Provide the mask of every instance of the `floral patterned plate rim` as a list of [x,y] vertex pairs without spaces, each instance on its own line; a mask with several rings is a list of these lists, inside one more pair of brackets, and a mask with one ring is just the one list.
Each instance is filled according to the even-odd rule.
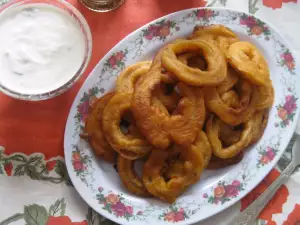
[[[122,40],[103,57],[87,79],[78,93],[72,105],[66,126],[64,143],[66,163],[70,177],[75,187],[84,200],[100,214],[120,224],[140,225],[147,224],[191,224],[205,219],[223,210],[238,201],[253,189],[272,169],[286,148],[295,128],[299,112],[299,71],[299,67],[289,46],[276,29],[267,23],[251,15],[233,10],[217,8],[193,8],[174,13],[155,20],[133,32]],[[79,134],[84,126],[84,122],[90,106],[96,98],[110,91],[114,86],[117,75],[127,66],[137,62],[152,58],[157,50],[174,39],[184,37],[191,33],[196,24],[204,25],[215,24],[222,24],[229,27],[237,33],[241,39],[252,42],[261,50],[268,62],[275,91],[275,101],[270,113],[268,125],[261,140],[247,151],[243,160],[238,164],[224,169],[204,172],[199,182],[188,190],[172,205],[163,203],[158,200],[149,198],[140,198],[129,193],[123,187],[114,167],[96,158],[87,143],[79,139]]]

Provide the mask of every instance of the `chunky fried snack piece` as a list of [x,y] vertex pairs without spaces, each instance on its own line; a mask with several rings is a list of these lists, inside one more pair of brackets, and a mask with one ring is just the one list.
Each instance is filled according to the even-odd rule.
[[166,149],[172,141],[180,145],[189,145],[193,143],[199,131],[202,127],[205,119],[205,110],[203,93],[200,88],[192,87],[182,83],[177,83],[177,88],[180,94],[180,100],[175,110],[172,115],[167,114],[154,104],[153,103],[153,92],[157,86],[161,84],[162,80],[161,61],[161,55],[164,49],[162,49],[155,58],[150,71],[137,82],[132,103],[132,111],[136,121],[137,125],[142,133],[152,145],[159,149]]
[[223,93],[228,91],[234,87],[237,83],[239,79],[239,77],[236,71],[229,66],[227,66],[227,75],[224,81],[222,82],[216,87],[219,94],[223,94]]
[[[168,71],[172,72],[179,80],[193,86],[214,86],[219,84],[225,79],[227,72],[227,66],[225,58],[223,54],[216,45],[206,41],[198,40],[183,40],[170,44],[163,50],[162,57],[162,64],[164,68]],[[202,55],[207,65],[207,70],[203,71],[198,68],[194,68],[187,65],[178,60],[177,55],[184,53],[188,53],[191,52],[197,52]]]
[[93,106],[92,109],[91,113],[89,114],[85,124],[84,133],[81,137],[88,140],[89,143],[92,149],[98,157],[102,158],[103,159],[108,162],[112,163],[115,161],[116,153],[109,144],[106,139],[101,126],[102,118],[103,111],[106,105],[109,101],[114,95],[114,93],[108,93],[102,97],[97,100]]
[[179,93],[175,91],[175,84],[161,83],[154,91],[156,98],[162,103],[164,107],[166,107],[169,112],[173,112],[176,108],[180,99],[180,95]]
[[[179,156],[180,156],[180,150],[181,149],[176,146],[171,150],[174,152],[175,157],[172,156],[167,159],[171,163],[167,163],[167,167],[166,171],[163,176],[167,179],[171,179],[175,178],[182,177],[184,173],[184,161],[181,160]],[[203,156],[204,162],[204,167],[205,169],[208,165],[212,156],[212,148],[204,131],[200,131],[193,145],[197,147],[201,152]]]
[[182,54],[177,57],[179,61],[193,68],[197,68],[201,70],[206,70],[207,68],[207,67],[206,63],[204,59],[199,53],[200,52],[189,52],[191,53],[186,53]]
[[237,127],[230,126],[225,123],[222,121],[220,121],[219,127],[220,125],[219,138],[224,146],[226,146],[224,147],[232,145],[235,143],[239,141],[241,136],[242,130]]
[[251,117],[254,112],[255,108],[255,98],[252,97],[252,85],[245,80],[241,80],[238,84],[238,88],[240,93],[239,102],[236,102],[236,98],[234,98],[233,91],[229,91],[226,95],[226,91],[221,97],[216,87],[208,88],[204,88],[205,96],[205,102],[208,109],[216,114],[226,123],[230,125],[235,126],[240,124],[246,121]]
[[208,169],[212,169],[212,170],[216,169],[220,169],[228,166],[233,165],[238,163],[243,159],[244,153],[242,150],[238,155],[231,158],[225,159],[219,158],[213,155],[211,159],[207,168]]
[[270,82],[270,77],[269,68],[267,63],[263,56],[260,52],[255,46],[248,42],[236,42],[229,46],[227,55],[227,59],[231,66],[237,70],[241,76],[250,81],[251,83],[262,86],[267,86]]
[[197,39],[209,41],[213,43],[219,47],[222,51],[225,55],[226,54],[230,45],[235,42],[239,41],[238,37],[237,36],[233,31],[226,27],[222,25],[214,25],[204,26],[196,25],[190,39]]
[[144,137],[138,136],[134,137],[130,137],[124,134],[121,130],[120,125],[123,114],[127,111],[131,109],[131,104],[132,94],[126,94],[118,93],[110,100],[104,110],[102,118],[102,126],[107,140],[114,149],[125,158],[133,160],[142,157],[147,154],[150,150],[152,148]]
[[116,87],[115,89],[116,93],[133,93],[134,91],[134,86],[138,79],[143,75],[149,71],[151,64],[151,62],[149,61],[143,61],[145,62],[140,62],[130,66],[125,69],[118,77],[116,83]]
[[258,110],[262,110],[268,108],[272,106],[274,101],[274,90],[272,85],[270,82],[270,85],[266,86],[258,86],[254,87],[254,91],[253,96],[256,100],[256,103],[255,108]]
[[256,143],[262,136],[267,125],[268,121],[269,114],[269,110],[267,109],[259,111],[257,111],[253,116],[254,129],[253,130],[253,137],[251,143],[252,144]]
[[[134,86],[137,80],[147,72],[148,72],[150,64],[149,62],[142,62],[133,65],[125,69],[120,75],[117,80],[116,90],[116,94],[112,97],[105,108],[103,112],[102,123],[102,127],[105,134],[107,140],[112,147],[116,151],[120,154],[125,158],[133,160],[142,157],[147,154],[150,150],[152,148],[144,137],[140,135],[134,136],[133,134],[129,135],[124,134],[120,128],[120,124],[123,116],[131,110],[131,102],[134,90]],[[133,126],[136,124],[130,124]]]
[[194,143],[195,146],[200,149],[202,154],[204,158],[204,167],[205,169],[208,165],[211,159],[212,155],[212,147],[209,141],[205,132],[204,131],[200,131]]
[[134,169],[134,165],[135,161],[133,160],[129,160],[119,155],[117,161],[117,163],[118,173],[125,187],[131,192],[139,196],[146,197],[150,196],[149,192],[146,189],[141,179],[139,178]]
[[161,199],[170,203],[174,202],[179,195],[185,191],[187,187],[196,182],[200,179],[200,176],[204,168],[204,161],[203,156],[200,149],[194,145],[190,145],[189,147],[179,147],[180,155],[180,159],[182,162],[183,167],[180,173],[182,176],[173,178],[168,181],[167,182],[161,173],[168,158],[171,150],[167,151],[156,150],[156,149],[152,151],[144,166],[142,179],[147,190],[153,195]]
[[225,159],[231,158],[236,156],[245,148],[251,143],[253,136],[254,123],[254,119],[252,118],[243,124],[243,128],[239,141],[229,146],[224,148],[222,143],[219,137],[220,127],[221,120],[217,117],[215,116],[211,116],[207,122],[206,125],[206,133],[209,140],[212,146],[213,152],[214,155],[220,158]]

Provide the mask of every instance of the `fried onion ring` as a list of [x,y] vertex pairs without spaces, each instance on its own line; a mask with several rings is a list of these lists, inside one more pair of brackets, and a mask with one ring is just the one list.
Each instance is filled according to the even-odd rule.
[[172,140],[176,143],[182,145],[188,145],[194,142],[198,132],[202,127],[204,122],[205,116],[204,97],[201,89],[190,87],[182,83],[177,85],[179,91],[182,96],[174,113],[170,116],[160,111],[155,105],[151,104],[151,100],[152,96],[151,91],[156,84],[160,82],[159,76],[155,78],[150,74],[142,77],[142,82],[138,82],[134,95],[132,107],[133,113],[141,132],[151,144],[160,149],[166,149],[170,144]]
[[[201,152],[203,156],[204,162],[204,167],[205,169],[208,165],[212,156],[212,148],[204,131],[200,131],[193,145],[197,147]],[[171,162],[167,169],[166,173],[163,176],[167,179],[177,178],[183,176],[184,172],[184,164],[178,157],[174,159],[171,158]],[[174,154],[180,156],[180,149],[176,145],[173,149]]]
[[143,61],[145,62],[140,62],[130,66],[125,69],[118,77],[116,83],[116,87],[115,89],[116,93],[133,93],[134,91],[134,86],[137,80],[143,75],[148,72],[149,68],[150,68],[151,62],[149,61]]
[[237,84],[238,80],[238,75],[236,71],[229,66],[228,65],[227,75],[224,81],[217,86],[217,90],[219,94],[223,94],[223,93],[228,91]]
[[125,158],[133,160],[144,156],[150,151],[151,147],[145,138],[141,137],[131,138],[127,136],[121,131],[120,126],[121,119],[123,114],[131,109],[132,94],[125,94],[119,93],[113,97],[108,103],[104,110],[102,118],[102,127],[105,134],[107,140],[114,149]]
[[126,135],[121,131],[120,126],[121,121],[122,117],[126,112],[131,111],[131,102],[134,90],[134,86],[137,80],[149,70],[150,62],[142,62],[131,66],[124,70],[120,75],[117,80],[116,90],[116,94],[112,97],[105,108],[103,112],[102,121],[102,127],[105,134],[107,140],[112,147],[121,155],[125,158],[132,160],[142,157],[147,154],[150,150],[152,148],[144,137],[140,135],[136,136],[130,135]]
[[270,74],[268,65],[266,61],[261,53],[257,48],[257,47],[248,42],[235,42],[228,48],[227,58],[230,65],[238,71],[240,75],[254,84],[264,86],[268,85],[270,82]]
[[93,151],[95,152],[96,156],[97,156],[103,159],[108,162],[112,163],[115,161],[116,153],[109,144],[106,139],[101,126],[102,118],[103,111],[106,105],[109,101],[114,95],[114,93],[107,93],[107,94],[97,100],[92,108],[92,110],[88,116],[88,117],[85,124],[84,131],[85,134],[81,135],[82,138],[87,139]]
[[166,107],[169,112],[173,112],[175,110],[180,99],[180,97],[179,93],[175,91],[175,86],[172,84],[161,83],[155,90],[155,95],[158,101],[159,99],[165,107]]
[[205,70],[208,68],[206,68],[207,66],[205,61],[201,55],[199,53],[195,52],[191,52],[189,53],[185,53],[178,56],[178,60],[184,64],[185,64],[193,68],[197,68],[201,70]]
[[170,153],[169,151],[153,150],[151,153],[144,166],[142,179],[147,190],[153,195],[161,199],[170,203],[174,202],[179,195],[185,191],[188,186],[198,181],[202,172],[204,168],[204,161],[203,156],[200,149],[194,145],[190,145],[188,148],[180,147],[180,159],[183,163],[183,167],[180,173],[182,173],[180,177],[175,177],[166,182],[165,178],[162,176],[161,172]]
[[220,139],[219,140],[220,124],[221,120],[215,116],[211,116],[207,122],[206,125],[206,133],[209,140],[212,146],[213,152],[214,155],[220,158],[225,159],[234,157],[238,155],[245,148],[251,143],[253,136],[254,122],[253,118],[243,124],[243,128],[240,139],[239,141],[235,143],[228,147],[224,148]]
[[134,165],[135,161],[133,160],[129,160],[119,155],[117,161],[117,163],[118,173],[125,187],[131,192],[139,196],[146,197],[150,196],[149,192],[146,189],[141,179],[139,178],[134,169]]
[[204,158],[204,167],[205,169],[208,165],[210,161],[212,154],[212,148],[207,136],[205,132],[204,131],[200,131],[195,141],[194,145],[201,150],[201,152]]
[[152,145],[159,149],[166,149],[170,144],[172,140],[179,145],[189,145],[193,143],[199,131],[203,126],[205,118],[205,110],[203,93],[201,88],[191,87],[181,83],[176,84],[181,97],[176,109],[171,116],[165,113],[154,105],[152,103],[154,89],[162,82],[161,61],[161,56],[164,50],[163,48],[154,59],[151,68],[148,73],[140,78],[136,85],[132,103],[132,111],[138,127],[142,133]]
[[259,86],[255,87],[254,92],[254,96],[252,96],[256,99],[256,103],[255,108],[258,110],[260,110],[268,108],[272,106],[274,101],[274,90],[271,84],[267,86]]
[[220,121],[220,125],[219,138],[221,141],[225,146],[229,146],[239,141],[241,136],[242,131],[240,129],[236,129],[236,127],[233,127],[228,125],[222,121]]
[[257,111],[253,116],[254,126],[253,133],[253,137],[251,143],[252,144],[257,142],[262,136],[267,125],[268,121],[269,114],[269,110],[267,109],[259,111]]
[[[166,70],[171,72],[180,80],[190,85],[197,86],[214,86],[219,84],[225,79],[227,72],[227,66],[226,61],[224,56],[217,46],[206,41],[198,40],[200,41],[190,40],[182,40],[168,45],[163,51],[161,60],[163,66]],[[203,55],[204,59],[207,64],[207,71],[203,71],[197,68],[193,68],[181,62],[177,59],[177,55],[188,52],[195,52],[197,51]]]
[[233,31],[226,27],[222,25],[214,25],[204,26],[196,25],[190,39],[197,39],[209,41],[213,43],[219,47],[222,51],[225,55],[226,54],[230,45],[235,42],[239,41],[238,37],[237,36]]
[[222,159],[217,157],[213,155],[207,168],[208,169],[214,170],[215,169],[220,169],[228,166],[233,165],[238,163],[243,159],[244,153],[242,150],[237,156],[230,158],[226,159]]
[[[254,112],[255,107],[255,98],[252,97],[252,86],[246,80],[241,80],[239,86],[240,91],[241,93],[239,99],[239,103],[234,105],[228,105],[228,102],[224,102],[215,87],[211,88],[204,88],[205,96],[205,102],[208,109],[216,114],[226,123],[230,125],[235,126],[240,124],[248,120]],[[235,108],[231,106],[235,106]]]

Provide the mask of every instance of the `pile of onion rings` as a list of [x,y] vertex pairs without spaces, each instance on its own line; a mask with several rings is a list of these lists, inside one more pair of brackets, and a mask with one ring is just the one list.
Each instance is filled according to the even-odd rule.
[[[154,196],[164,201],[171,203],[191,185],[199,181],[204,169],[218,169],[238,163],[242,160],[247,147],[256,143],[262,136],[267,125],[269,112],[274,100],[274,91],[267,62],[257,47],[248,42],[241,41],[233,31],[222,25],[211,25],[209,26],[196,26],[192,34],[185,39],[179,39],[165,46],[158,51],[153,61],[140,62],[126,68],[118,77],[115,90],[99,98],[91,108],[81,137],[89,142],[90,146],[98,157],[108,162],[117,164],[119,176],[128,191],[142,197]],[[141,174],[134,170],[134,165],[137,160],[142,160],[144,166]]]

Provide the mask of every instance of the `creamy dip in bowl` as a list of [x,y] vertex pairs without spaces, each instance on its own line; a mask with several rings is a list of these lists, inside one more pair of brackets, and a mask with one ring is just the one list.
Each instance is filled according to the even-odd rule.
[[92,48],[92,40],[90,30],[85,20],[78,10],[68,3],[64,1],[50,0],[26,0],[24,1],[17,1],[10,3],[0,10],[0,91],[13,97],[26,100],[39,100],[48,99],[58,95],[69,89],[83,73],[90,59]]

